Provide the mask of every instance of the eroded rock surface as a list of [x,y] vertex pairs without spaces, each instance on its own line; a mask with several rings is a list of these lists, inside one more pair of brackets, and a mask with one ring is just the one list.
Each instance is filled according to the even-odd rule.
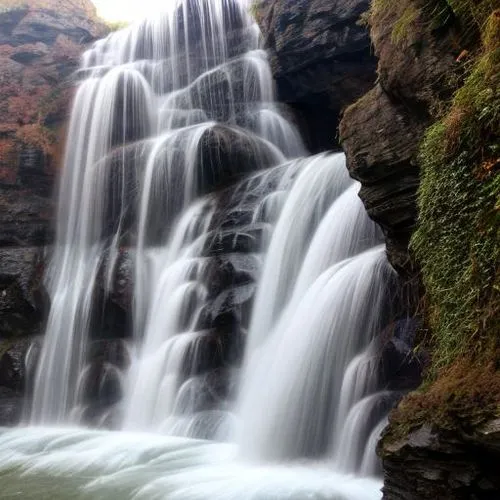
[[500,420],[489,422],[479,433],[469,436],[453,433],[437,432],[426,425],[410,432],[405,438],[385,445],[381,451],[384,463],[385,478],[384,487],[384,500],[448,499],[461,500],[477,499],[492,500],[497,498],[500,490],[500,479],[498,473],[498,454],[500,450]]
[[48,229],[52,214],[51,196],[53,189],[54,175],[61,162],[66,121],[72,92],[69,77],[77,67],[80,56],[86,44],[106,33],[106,27],[97,19],[93,5],[89,0],[78,0],[63,2],[52,0],[37,0],[28,2],[9,1],[0,11],[0,92],[2,96],[0,107],[0,203],[2,207],[0,218],[0,246],[19,246],[44,244],[51,238]]

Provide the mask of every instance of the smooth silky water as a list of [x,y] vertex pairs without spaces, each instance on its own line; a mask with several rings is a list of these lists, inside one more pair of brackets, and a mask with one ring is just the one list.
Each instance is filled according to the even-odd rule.
[[[376,442],[385,425],[391,397],[379,375],[379,334],[391,319],[391,294],[397,278],[386,260],[382,234],[367,215],[357,195],[360,185],[349,178],[342,153],[307,156],[298,132],[275,102],[271,71],[245,0],[180,0],[154,19],[141,21],[96,43],[83,57],[72,114],[59,197],[56,240],[46,281],[52,304],[39,356],[26,420],[20,428],[0,430],[0,482],[2,499],[178,499],[182,500],[375,499],[382,497]],[[133,274],[133,338],[127,343],[131,363],[127,371],[108,366],[110,376],[118,372],[124,398],[92,423],[113,422],[113,430],[89,429],[81,419],[89,412],[82,395],[91,371],[87,363],[98,287],[112,294],[119,255],[124,245],[131,251]],[[223,374],[234,390],[210,405],[204,403],[210,376],[199,365],[214,329],[205,326],[214,262],[223,257],[242,265],[258,284],[249,319],[241,323],[246,345],[243,361],[236,358]]]

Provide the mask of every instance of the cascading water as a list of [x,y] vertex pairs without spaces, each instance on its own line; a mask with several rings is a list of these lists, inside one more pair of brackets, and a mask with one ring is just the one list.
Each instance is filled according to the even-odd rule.
[[[31,498],[29,481],[57,474],[63,499],[76,489],[80,498],[258,499],[276,498],[379,499],[378,463],[373,451],[393,398],[380,376],[379,334],[391,319],[391,289],[396,286],[396,275],[387,262],[380,232],[370,219],[357,195],[360,186],[349,178],[342,153],[307,157],[298,133],[274,103],[271,71],[244,0],[178,0],[156,19],[139,22],[98,42],[84,56],[71,121],[67,152],[60,190],[57,236],[47,282],[52,302],[45,338],[38,360],[30,418],[32,424],[113,423],[121,432],[32,428],[0,433],[0,469],[23,471],[25,498]],[[131,362],[125,373],[111,363],[92,365],[92,339],[99,338],[100,305],[116,292],[117,274],[125,254],[133,271],[132,296],[132,338],[126,341]],[[103,407],[88,406],[87,386],[106,387],[115,379],[125,394]],[[7,473],[12,488],[21,488],[20,482]]]

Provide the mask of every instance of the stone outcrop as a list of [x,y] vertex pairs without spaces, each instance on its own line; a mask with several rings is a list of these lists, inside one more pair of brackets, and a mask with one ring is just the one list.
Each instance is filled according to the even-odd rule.
[[90,0],[4,0],[0,7],[0,153],[0,400],[0,423],[14,422],[20,415],[19,397],[24,387],[24,363],[21,359],[29,346],[27,340],[41,332],[48,302],[42,283],[44,268],[44,246],[52,240],[53,195],[55,174],[62,160],[63,142],[72,91],[70,77],[79,64],[80,55],[89,42],[106,34],[107,28],[97,18],[95,8]]
[[417,159],[418,148],[426,128],[433,122],[432,111],[440,99],[451,93],[446,84],[457,68],[457,49],[451,32],[442,34],[412,27],[419,34],[419,38],[396,41],[393,35],[394,20],[401,12],[396,8],[372,17],[371,35],[378,60],[378,80],[373,89],[345,111],[340,126],[340,138],[347,157],[348,166],[351,176],[360,181],[362,185],[360,194],[369,214],[384,229],[390,261],[401,273],[413,274],[411,262],[408,253],[408,244],[415,224],[417,212],[416,200],[419,181],[419,171]]
[[498,474],[498,454],[500,450],[500,419],[489,422],[473,435],[461,435],[454,432],[449,433],[437,432],[427,425],[414,430],[403,438],[383,447],[380,451],[384,461],[385,476],[384,499],[390,500],[441,499],[465,500],[472,499],[496,499],[500,490],[500,480]]
[[370,88],[375,80],[376,61],[372,53],[368,31],[360,21],[360,17],[368,10],[370,2],[366,0],[261,0],[255,3],[255,15],[263,33],[277,87],[278,99],[289,104],[296,113],[302,133],[312,153],[338,147],[336,132],[339,114],[344,107],[353,102]]

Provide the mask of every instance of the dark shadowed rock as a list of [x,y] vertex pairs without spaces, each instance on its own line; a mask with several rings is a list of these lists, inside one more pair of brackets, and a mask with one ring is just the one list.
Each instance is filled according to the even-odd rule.
[[271,147],[261,139],[246,132],[221,125],[216,125],[206,131],[200,142],[199,149],[200,161],[199,172],[200,185],[198,190],[203,193],[226,186],[253,172],[267,168],[276,162],[275,153]]
[[277,86],[279,100],[289,103],[297,113],[303,134],[313,152],[330,149],[337,145],[336,132],[340,111],[368,90],[375,80],[376,61],[371,52],[371,45],[367,29],[359,23],[361,15],[368,10],[370,2],[366,0],[259,0],[257,4],[256,17],[263,32]]
[[23,393],[27,383],[28,374],[26,364],[26,357],[34,338],[21,338],[23,339],[10,340],[4,341],[0,343],[0,387],[7,388],[15,392],[18,396]]
[[17,425],[20,421],[22,416],[23,406],[24,403],[22,398],[13,393],[9,390],[5,390],[0,386],[0,426],[12,426]]
[[399,392],[408,391],[415,389],[422,383],[423,373],[428,364],[428,354],[421,349],[417,349],[415,345],[415,341],[417,330],[421,327],[421,323],[418,319],[409,318],[396,321],[387,326],[376,341],[381,342],[380,353],[379,378],[386,389]]
[[443,499],[463,500],[476,499],[493,500],[497,498],[500,487],[498,472],[498,452],[500,448],[500,425],[498,420],[489,423],[474,435],[461,435],[455,431],[454,433],[438,432],[427,426],[412,430],[405,438],[389,443],[384,442],[379,451],[383,459],[384,469],[384,500],[406,500]]
[[42,321],[48,310],[49,302],[46,291],[41,280],[44,268],[41,249],[35,247],[25,248],[11,248],[0,248],[0,338],[21,337],[38,333],[42,326]]

